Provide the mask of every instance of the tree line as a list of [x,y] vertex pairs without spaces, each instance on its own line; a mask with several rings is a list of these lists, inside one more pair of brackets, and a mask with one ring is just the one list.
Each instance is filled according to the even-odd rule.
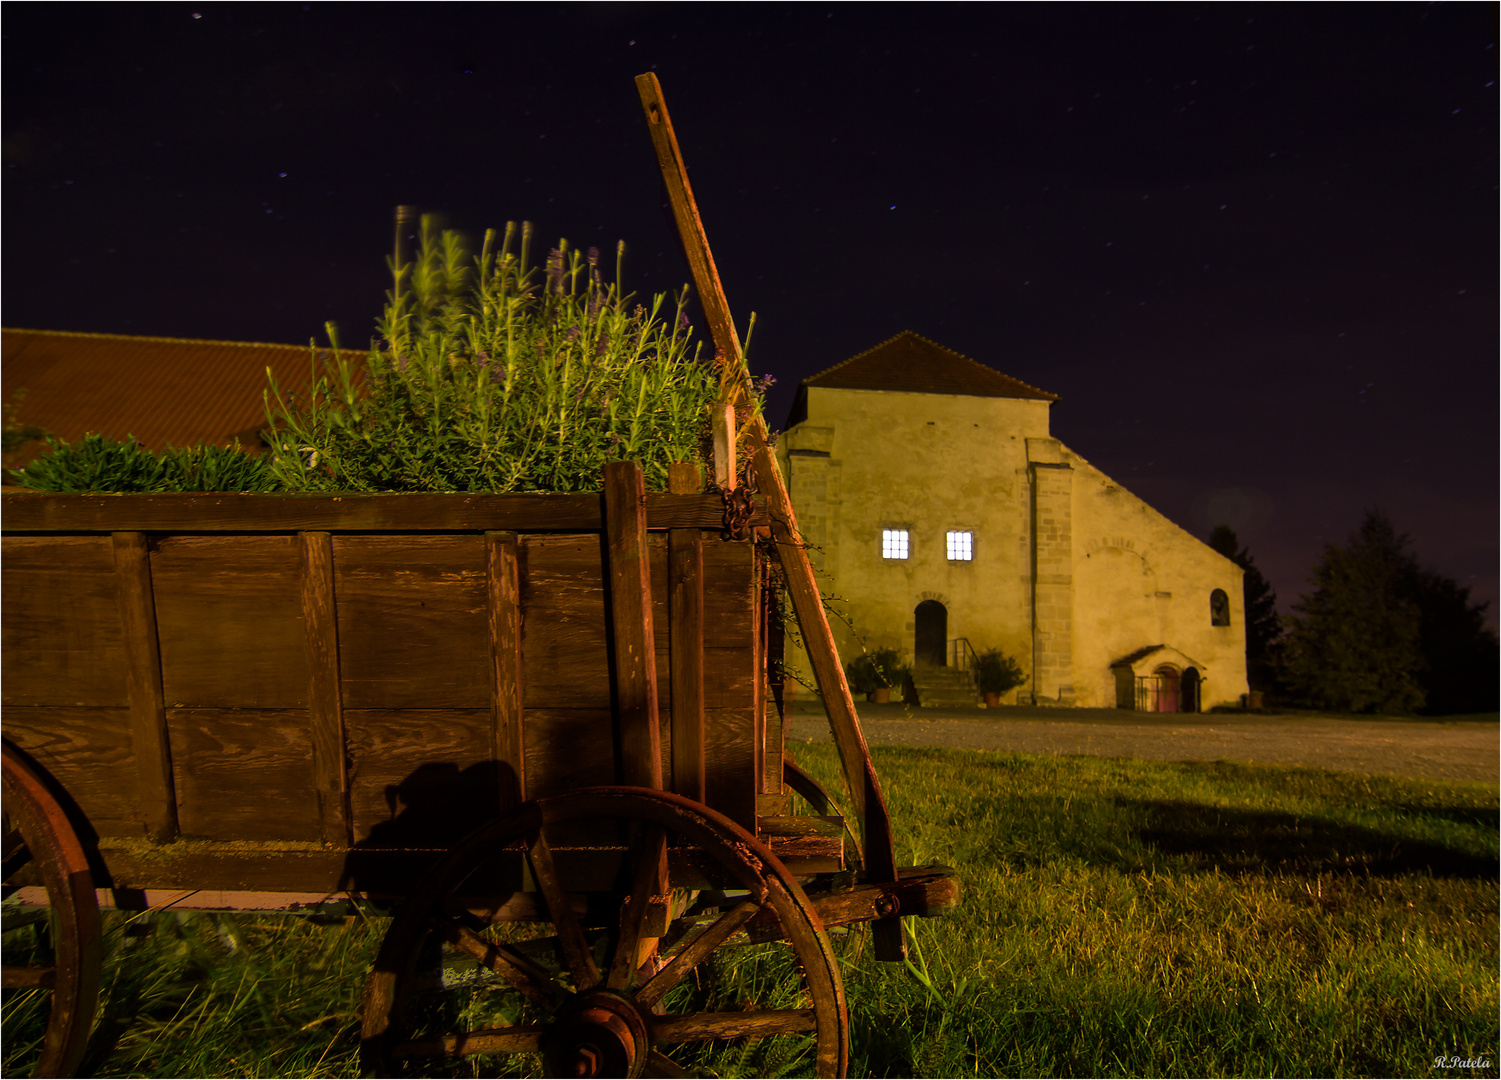
[[1248,683],[1271,703],[1350,712],[1444,715],[1496,711],[1501,680],[1501,643],[1485,623],[1486,604],[1470,600],[1470,588],[1419,564],[1407,536],[1398,533],[1384,512],[1372,509],[1344,544],[1328,544],[1311,574],[1312,590],[1301,597],[1287,618],[1277,614],[1275,593],[1231,528],[1219,525],[1210,536],[1210,546],[1243,568]]

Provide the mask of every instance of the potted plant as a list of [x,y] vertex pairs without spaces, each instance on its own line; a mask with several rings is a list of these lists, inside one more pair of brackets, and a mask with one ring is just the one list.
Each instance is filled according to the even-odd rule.
[[978,687],[983,696],[986,707],[999,706],[1000,695],[1022,684],[1026,678],[1018,662],[997,649],[988,649],[977,654],[974,668]]
[[869,701],[880,703],[889,703],[892,688],[904,685],[908,669],[901,661],[900,653],[895,649],[883,648],[872,651],[864,652],[847,666],[846,673],[851,691],[855,693],[865,693]]

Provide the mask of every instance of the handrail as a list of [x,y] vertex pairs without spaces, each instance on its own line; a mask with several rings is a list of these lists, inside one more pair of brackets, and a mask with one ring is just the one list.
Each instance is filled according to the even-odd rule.
[[956,670],[964,671],[969,674],[971,683],[978,692],[978,676],[976,668],[977,655],[967,638],[961,637],[949,640],[950,666]]
[[967,638],[962,637],[949,640],[950,647],[949,652],[950,666],[958,670],[973,671],[977,655]]

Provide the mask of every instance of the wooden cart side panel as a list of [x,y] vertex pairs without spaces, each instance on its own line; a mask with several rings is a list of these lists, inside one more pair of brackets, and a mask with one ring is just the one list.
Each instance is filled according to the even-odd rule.
[[346,709],[344,714],[349,743],[351,812],[355,843],[377,846],[449,845],[498,814],[502,795],[501,767],[493,758],[491,709]]
[[111,537],[6,537],[0,547],[0,593],[4,598],[0,630],[0,687],[5,705],[123,707],[128,704],[128,670],[117,600],[117,582]]
[[492,693],[487,602],[487,559],[483,535],[414,535],[406,536],[334,536],[333,545],[343,700],[345,709],[490,709]]
[[163,693],[168,707],[277,709],[306,708],[310,676],[301,598],[302,556],[297,536],[168,536],[153,543],[151,568],[161,655]]
[[593,708],[528,708],[525,714],[525,747],[529,798],[543,798],[563,794],[578,788],[618,783],[612,712],[609,707]]
[[315,841],[323,839],[319,815],[319,802],[309,735],[309,713],[303,710],[227,709],[168,708],[167,723],[173,755],[173,773],[180,830],[185,837],[232,841],[294,840]]
[[132,741],[130,711],[127,707],[109,708],[6,706],[0,716],[6,737],[27,752],[65,788],[100,835],[141,836],[146,832],[136,796],[136,764]]

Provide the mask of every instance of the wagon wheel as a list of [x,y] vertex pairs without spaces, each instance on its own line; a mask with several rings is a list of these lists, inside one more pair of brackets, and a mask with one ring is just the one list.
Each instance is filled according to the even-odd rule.
[[[3,844],[4,896],[12,895],[20,877],[33,881],[38,877],[46,892],[51,914],[41,913],[34,921],[50,924],[50,954],[39,963],[4,963],[0,978],[7,997],[21,991],[50,992],[50,1011],[39,1059],[30,1074],[37,1077],[74,1076],[90,1035],[100,983],[101,943],[99,911],[92,877],[82,844],[65,813],[29,760],[7,741],[3,746],[4,838]],[[18,929],[23,921],[6,919],[6,930]]]
[[[434,870],[393,921],[363,995],[362,1066],[368,1075],[480,1073],[541,1068],[547,1076],[688,1076],[669,1055],[685,1044],[782,1036],[766,1052],[785,1061],[812,1048],[816,1076],[844,1076],[848,1049],[847,1017],[840,973],[823,928],[797,882],[767,849],[727,818],[689,799],[647,788],[594,788],[524,804],[466,839]],[[699,976],[706,961],[714,963],[742,929],[779,941],[762,960],[783,982],[759,981],[754,992],[765,1004],[704,1000]],[[584,875],[599,873],[566,849],[569,837],[621,836],[614,848],[622,887],[610,894],[585,889]],[[663,903],[686,892],[660,892],[663,856],[669,856],[676,882],[711,886],[667,929]],[[531,898],[538,906],[533,923],[497,924],[486,916],[501,901]],[[524,857],[538,892],[518,896],[496,886],[508,874],[513,888]],[[473,972],[459,976],[452,962],[469,962]],[[441,947],[444,969],[431,971]],[[541,1056],[505,1061],[507,1053]],[[593,840],[596,855],[611,846]]]

